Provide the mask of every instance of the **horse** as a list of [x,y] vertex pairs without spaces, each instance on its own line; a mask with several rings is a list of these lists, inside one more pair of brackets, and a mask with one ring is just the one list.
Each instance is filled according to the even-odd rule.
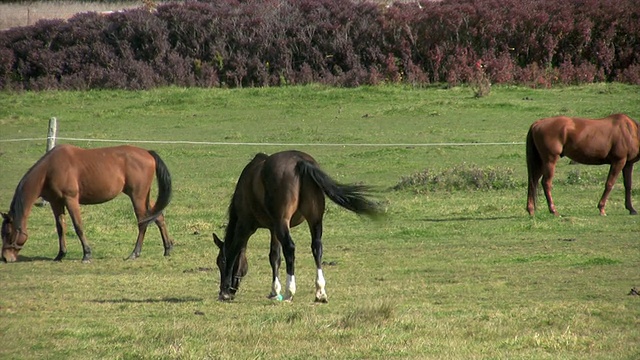
[[[216,263],[220,271],[220,288],[218,300],[223,301],[234,300],[244,270],[246,275],[246,258],[245,251],[249,238],[259,228],[269,229],[271,240],[269,259],[272,271],[272,287],[268,298],[291,301],[296,292],[295,271],[295,245],[290,234],[290,228],[297,226],[306,220],[311,234],[311,247],[316,266],[315,301],[327,303],[328,299],[325,287],[325,280],[322,268],[323,247],[322,242],[323,218],[325,207],[325,195],[338,205],[357,214],[366,215],[376,219],[382,212],[378,204],[367,197],[371,189],[364,185],[338,183],[329,176],[309,154],[294,150],[288,150],[269,155],[262,153],[257,153],[242,171],[235,188],[228,210],[229,219],[223,241],[214,233],[212,234],[219,251]],[[281,259],[280,254],[282,250],[285,260],[287,277],[284,296],[280,295],[281,285],[278,276]]]
[[[170,201],[172,193],[171,177],[166,165],[156,152],[128,145],[90,149],[85,149],[62,143],[44,154],[24,175],[17,186],[8,213],[2,213],[2,260],[15,263],[18,254],[28,239],[27,221],[34,203],[40,196],[50,204],[55,220],[59,243],[59,251],[54,261],[61,261],[67,254],[65,232],[66,234],[65,209],[69,212],[76,233],[80,240],[83,250],[82,262],[89,262],[91,258],[91,249],[84,234],[79,205],[100,204],[111,200],[121,193],[126,194],[131,200],[138,223],[138,235],[135,247],[128,259],[134,259],[140,256],[142,245],[148,224],[153,221],[159,227],[164,247],[164,255],[169,256],[173,243],[169,237],[163,213]],[[155,173],[158,183],[158,195],[154,206],[150,202],[150,191]]]
[[631,195],[633,165],[640,159],[640,132],[639,123],[624,114],[614,114],[604,118],[598,119],[575,118],[563,116],[546,118],[535,121],[530,127],[526,139],[526,153],[528,176],[527,212],[533,217],[535,211],[538,181],[542,178],[542,184],[549,211],[556,216],[558,216],[551,194],[552,182],[557,161],[562,157],[566,156],[575,162],[590,165],[611,164],[603,193],[597,206],[602,216],[606,215],[605,208],[606,202],[618,176],[622,172],[625,190],[625,208],[633,215],[637,214],[632,204]]

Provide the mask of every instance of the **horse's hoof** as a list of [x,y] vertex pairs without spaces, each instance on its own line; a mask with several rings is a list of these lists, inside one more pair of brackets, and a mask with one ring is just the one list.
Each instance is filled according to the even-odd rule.
[[316,298],[315,301],[317,303],[326,303],[324,304],[328,303],[328,299],[327,297],[323,297],[321,298]]
[[82,263],[87,264],[91,263],[91,259],[84,259],[83,258]]
[[636,210],[631,210],[630,213],[630,215],[637,215],[638,214]]
[[234,295],[233,295],[229,293],[222,293],[222,291],[219,295],[218,300],[223,302],[230,301],[234,299]]

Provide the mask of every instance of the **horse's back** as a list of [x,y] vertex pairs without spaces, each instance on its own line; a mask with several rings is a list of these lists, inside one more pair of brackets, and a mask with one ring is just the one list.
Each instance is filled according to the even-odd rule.
[[265,169],[274,169],[285,170],[285,168],[287,172],[293,172],[296,166],[299,161],[305,161],[310,162],[316,164],[315,159],[310,155],[306,153],[300,151],[294,150],[288,150],[272,154],[266,159],[265,164]]
[[547,133],[558,133],[564,131],[577,130],[579,131],[586,128],[597,128],[608,129],[625,128],[629,130],[637,130],[637,123],[627,115],[623,114],[614,114],[603,118],[595,119],[575,117],[561,116],[550,117],[537,120],[531,126],[531,130],[538,133],[542,132]]
[[238,215],[246,220],[253,218],[260,227],[268,228],[272,226],[271,222],[275,219],[288,218],[291,222],[291,226],[295,226],[303,220],[303,216],[299,211],[301,200],[303,203],[309,194],[323,194],[315,189],[308,191],[307,186],[302,184],[300,177],[297,171],[297,164],[301,161],[306,161],[316,164],[315,160],[308,154],[294,150],[290,150],[273,154],[269,156],[262,154],[257,154],[251,162],[245,166],[237,183],[232,203],[233,209]]
[[54,167],[68,171],[77,171],[79,176],[82,176],[84,172],[90,173],[101,169],[105,176],[118,176],[123,175],[127,172],[133,172],[155,168],[155,160],[148,150],[129,145],[125,145],[87,149],[67,144],[63,144],[55,147],[51,150],[50,161]]
[[300,175],[297,170],[298,163],[302,161],[308,162],[317,165],[317,163],[313,157],[306,153],[295,150],[289,150],[273,154],[265,160],[261,175],[265,188],[277,192],[295,192],[299,191],[300,183],[301,182]]
[[86,149],[66,144],[62,144],[53,148],[47,158],[47,172],[48,180],[51,184],[51,190],[59,197],[78,196],[80,203],[86,204],[99,203],[110,200],[125,190],[125,187],[150,187],[155,169],[155,160],[147,150],[128,145],[109,147]]
[[291,225],[295,226],[305,219],[314,221],[322,217],[325,207],[325,199],[323,190],[312,180],[303,176],[299,170],[299,162],[306,162],[318,167],[316,160],[310,154],[295,150],[290,150],[274,154],[265,161],[262,177],[267,195],[266,199],[271,202],[268,207],[280,213],[280,215],[291,220]]
[[538,120],[531,125],[530,132],[539,151],[558,156],[567,156],[578,162],[588,164],[601,164],[608,163],[614,159],[619,158],[636,159],[638,155],[639,144],[638,133],[638,124],[625,114],[614,114],[604,118],[595,119],[561,116],[545,118]]

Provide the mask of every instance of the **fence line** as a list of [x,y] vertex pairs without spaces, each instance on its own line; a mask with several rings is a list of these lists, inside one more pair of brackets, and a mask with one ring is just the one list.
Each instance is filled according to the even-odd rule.
[[[94,139],[84,138],[56,137],[57,140],[95,142],[120,143],[160,144],[175,144],[198,145],[235,146],[309,146],[332,147],[424,147],[447,146],[495,146],[518,145],[524,145],[524,142],[494,142],[476,143],[472,142],[462,143],[447,142],[439,143],[277,143],[267,142],[263,143],[253,142],[222,142],[212,141],[162,140],[133,140],[111,139]],[[44,141],[50,138],[24,138],[20,139],[0,139],[0,143],[9,142]]]

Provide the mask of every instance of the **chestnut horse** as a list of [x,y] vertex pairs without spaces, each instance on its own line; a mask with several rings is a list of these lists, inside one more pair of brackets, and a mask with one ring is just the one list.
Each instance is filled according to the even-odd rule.
[[542,184],[549,210],[554,215],[558,216],[551,194],[552,182],[556,164],[559,158],[566,156],[578,163],[593,165],[610,164],[610,168],[603,193],[598,206],[601,215],[606,215],[605,210],[606,201],[621,171],[623,175],[625,191],[625,208],[633,215],[638,214],[632,205],[631,196],[633,164],[640,158],[640,139],[638,122],[623,114],[615,114],[601,119],[592,119],[574,118],[562,116],[541,119],[533,123],[528,131],[526,143],[526,152],[528,175],[528,191],[527,210],[530,215],[534,215],[538,182],[542,177]]
[[276,153],[270,156],[259,152],[243,170],[238,181],[228,209],[229,220],[223,242],[213,233],[214,240],[220,249],[217,260],[221,278],[219,296],[219,300],[226,301],[234,298],[241,278],[247,271],[245,252],[249,237],[259,228],[269,229],[271,237],[270,263],[272,270],[272,288],[270,298],[283,299],[278,273],[281,261],[280,250],[284,254],[287,274],[285,289],[284,300],[291,300],[296,292],[295,273],[295,245],[290,234],[290,228],[298,225],[306,220],[311,234],[311,247],[317,271],[315,284],[316,288],[315,300],[319,302],[328,302],[322,265],[323,248],[322,243],[323,215],[325,210],[325,195],[341,207],[356,213],[374,217],[381,212],[377,204],[365,197],[369,187],[361,185],[345,185],[337,183],[321,170],[317,162],[309,155],[299,151],[292,150]]
[[[35,201],[40,197],[49,202],[54,215],[59,241],[59,253],[54,260],[61,261],[67,253],[65,237],[66,227],[64,216],[67,209],[83,248],[83,262],[88,262],[91,257],[91,250],[84,235],[79,205],[104,203],[123,193],[130,197],[138,223],[138,235],[135,247],[129,258],[133,259],[139,257],[148,224],[153,220],[158,227],[163,241],[165,256],[169,255],[172,247],[162,212],[169,203],[172,191],[170,174],[165,164],[155,152],[132,146],[121,146],[90,149],[84,149],[70,145],[58,145],[48,152],[33,165],[22,178],[17,186],[8,214],[3,213],[2,234],[2,260],[9,262],[17,261],[17,255],[27,240],[27,220]],[[153,207],[150,202],[150,191],[155,173],[158,183],[158,197]]]

